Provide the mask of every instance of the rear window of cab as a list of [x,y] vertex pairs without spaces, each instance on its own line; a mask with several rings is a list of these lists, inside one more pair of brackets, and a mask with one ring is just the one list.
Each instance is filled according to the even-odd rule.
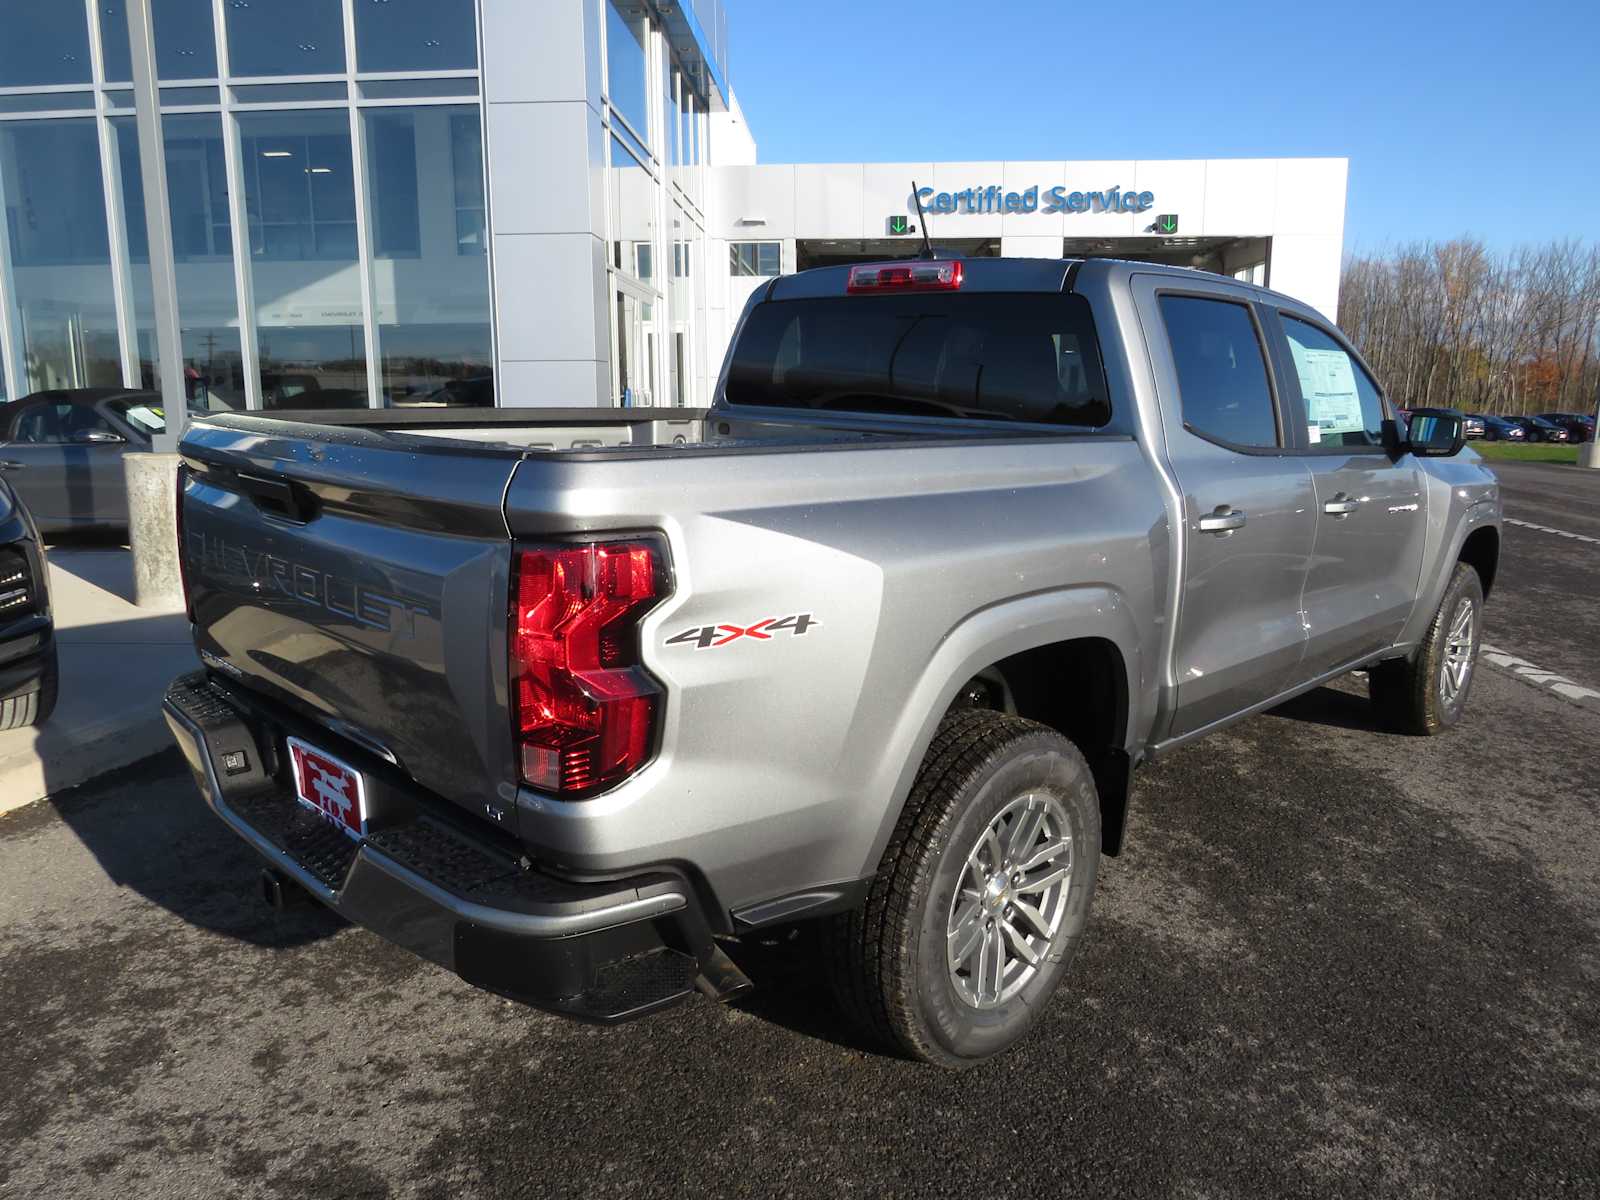
[[1110,422],[1111,408],[1088,302],[1080,296],[1045,293],[927,293],[828,297],[763,302],[752,309],[734,348],[725,391],[726,402],[733,405],[998,420],[1098,428]]

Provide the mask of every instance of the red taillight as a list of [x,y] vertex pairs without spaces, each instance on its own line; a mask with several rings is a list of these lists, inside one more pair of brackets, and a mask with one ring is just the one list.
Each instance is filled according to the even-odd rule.
[[852,267],[848,279],[847,291],[853,293],[956,290],[962,286],[963,269],[961,261],[917,261],[865,264]]
[[635,772],[651,755],[660,691],[639,663],[637,622],[665,593],[659,552],[642,541],[525,548],[516,552],[511,631],[512,690],[522,778],[530,786],[569,798],[608,788]]

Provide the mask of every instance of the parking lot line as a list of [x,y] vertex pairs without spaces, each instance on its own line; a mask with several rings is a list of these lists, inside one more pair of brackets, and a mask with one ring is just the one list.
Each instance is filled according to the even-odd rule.
[[1504,517],[1504,523],[1510,525],[1555,535],[1565,538],[1595,545],[1600,545],[1600,538],[1572,532],[1509,517]]
[[1482,657],[1493,666],[1528,683],[1549,690],[1583,708],[1600,708],[1600,691],[1584,686],[1556,673],[1547,670],[1491,645],[1483,644],[1481,650]]

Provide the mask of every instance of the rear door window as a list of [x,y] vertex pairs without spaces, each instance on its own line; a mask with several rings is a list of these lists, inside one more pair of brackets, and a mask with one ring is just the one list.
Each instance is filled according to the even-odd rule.
[[1279,428],[1273,396],[1254,319],[1247,305],[1227,300],[1168,294],[1160,296],[1160,309],[1172,351],[1185,427],[1207,439],[1231,446],[1250,448],[1274,448],[1280,445]]
[[738,405],[957,417],[1096,427],[1110,421],[1111,409],[1087,300],[1079,296],[1040,293],[912,294],[889,296],[816,298],[761,303],[752,311],[734,349],[726,390],[727,402]]

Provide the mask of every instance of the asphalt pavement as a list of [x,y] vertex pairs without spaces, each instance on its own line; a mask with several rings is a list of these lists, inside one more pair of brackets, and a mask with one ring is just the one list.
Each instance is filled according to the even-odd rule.
[[[1125,853],[1105,863],[1085,950],[1032,1037],[1008,1056],[957,1077],[864,1048],[831,1012],[803,935],[737,951],[759,989],[732,1008],[701,1001],[617,1030],[580,1026],[493,998],[316,908],[274,917],[253,898],[254,859],[204,808],[174,754],[0,819],[0,1198],[733,1195],[1591,1196],[1600,1190],[1600,855],[1597,713],[1488,667],[1477,673],[1467,722],[1441,739],[1399,738],[1374,729],[1357,679],[1319,690],[1140,772]],[[1600,545],[1511,525],[1486,627],[1495,645],[1600,688],[1594,607]],[[1509,517],[1600,539],[1600,477],[1520,467],[1503,471]]]

